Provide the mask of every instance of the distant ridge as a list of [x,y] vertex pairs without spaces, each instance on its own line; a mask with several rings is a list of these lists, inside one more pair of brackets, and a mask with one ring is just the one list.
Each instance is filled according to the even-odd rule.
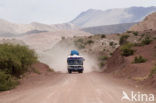
[[7,20],[0,19],[0,36],[14,36],[26,34],[40,33],[43,32],[51,32],[59,30],[78,30],[78,27],[70,23],[58,24],[49,25],[35,22],[28,24],[18,24],[6,21]]
[[93,27],[86,28],[80,29],[86,32],[88,32],[94,34],[109,34],[118,33],[122,33],[126,31],[132,26],[137,23],[124,23],[122,24],[108,25]]
[[116,24],[127,23],[138,22],[144,19],[144,17],[155,11],[156,11],[156,7],[153,6],[149,7],[133,7],[127,8],[111,9],[103,11],[101,10],[90,9],[84,12],[83,12],[70,22],[71,23],[78,26],[82,28],[91,27],[107,25],[112,25]]

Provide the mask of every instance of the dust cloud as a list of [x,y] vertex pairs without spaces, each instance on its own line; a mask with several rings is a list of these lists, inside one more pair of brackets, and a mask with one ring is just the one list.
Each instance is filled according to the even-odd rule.
[[[39,57],[40,61],[47,64],[51,68],[55,70],[53,71],[60,72],[66,73],[67,71],[67,58],[70,54],[71,50],[77,50],[77,48],[73,45],[65,44],[65,42],[62,46],[62,44],[58,44],[53,47],[52,49],[44,51],[39,53]],[[97,63],[98,64],[94,58],[90,55],[89,55],[86,53],[79,51],[81,57],[82,56],[83,56],[85,60],[84,63],[84,70],[85,74],[86,72],[99,71],[98,67]]]

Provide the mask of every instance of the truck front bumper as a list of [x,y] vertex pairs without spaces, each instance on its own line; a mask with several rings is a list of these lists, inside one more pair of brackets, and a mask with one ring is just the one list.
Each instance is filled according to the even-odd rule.
[[69,69],[67,70],[74,71],[83,71],[84,68],[81,66],[71,66],[67,68]]

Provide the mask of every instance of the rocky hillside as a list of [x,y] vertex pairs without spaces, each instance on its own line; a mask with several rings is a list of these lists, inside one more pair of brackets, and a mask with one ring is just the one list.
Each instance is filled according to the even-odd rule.
[[113,9],[102,11],[104,10],[98,10],[90,9],[84,12],[83,12],[79,15],[73,20],[70,22],[73,24],[79,26],[83,28],[90,27],[106,25],[118,24],[125,23],[129,23],[141,21],[143,18],[152,12],[156,11],[156,7],[129,7],[131,8],[117,9]]
[[120,77],[126,79],[124,78],[130,79],[142,84],[144,86],[151,86],[155,88],[156,86],[156,31],[150,30],[147,30],[143,31],[138,31],[140,32],[134,31],[128,31],[122,34],[120,34],[120,37],[119,42],[121,46],[117,48],[110,58],[109,58],[105,67],[105,72],[113,74],[116,77]]
[[153,40],[149,45],[141,46],[133,46],[132,48],[135,52],[130,56],[123,56],[122,53],[121,47],[120,47],[113,53],[112,57],[108,60],[107,65],[107,69],[104,71],[107,72],[112,73],[115,77],[119,77],[131,79],[136,81],[139,82],[143,83],[143,85],[150,85],[154,87],[156,87],[156,44],[156,40]]
[[153,13],[149,15],[141,22],[133,26],[128,30],[132,31],[140,31],[151,30],[156,31],[156,12]]
[[30,24],[18,24],[9,22],[5,20],[0,19],[0,36],[13,36],[25,34],[39,33],[44,32],[48,32],[60,30],[70,30],[72,29],[77,30],[78,28],[72,24],[70,23],[61,24],[51,25],[43,24],[35,22],[34,22]]
[[92,27],[80,29],[86,32],[88,32],[94,34],[106,34],[121,33],[126,32],[129,28],[135,24],[137,23],[125,23],[121,24],[109,25],[102,26]]

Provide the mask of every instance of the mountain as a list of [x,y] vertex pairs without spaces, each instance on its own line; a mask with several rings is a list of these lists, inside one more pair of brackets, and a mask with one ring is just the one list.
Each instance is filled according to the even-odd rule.
[[140,31],[151,30],[156,31],[156,12],[153,13],[149,15],[141,22],[133,26],[128,30],[132,31]]
[[152,6],[153,7],[134,7],[119,9],[121,8],[117,9],[111,9],[103,11],[101,10],[90,9],[84,12],[83,12],[70,22],[71,23],[75,25],[79,26],[83,28],[90,27],[106,25],[118,24],[125,23],[129,23],[141,21],[144,17],[153,12],[156,11],[156,7]]
[[122,33],[126,31],[132,26],[137,23],[124,23],[122,24],[108,25],[101,26],[91,27],[80,29],[83,31],[88,32],[94,34],[109,34],[118,33]]
[[28,24],[18,24],[14,23],[4,20],[0,19],[0,36],[14,36],[24,34],[40,33],[43,32],[50,32],[60,30],[71,30],[71,29],[76,30],[79,28],[70,23],[59,24],[55,24],[51,25],[43,24],[35,22]]

